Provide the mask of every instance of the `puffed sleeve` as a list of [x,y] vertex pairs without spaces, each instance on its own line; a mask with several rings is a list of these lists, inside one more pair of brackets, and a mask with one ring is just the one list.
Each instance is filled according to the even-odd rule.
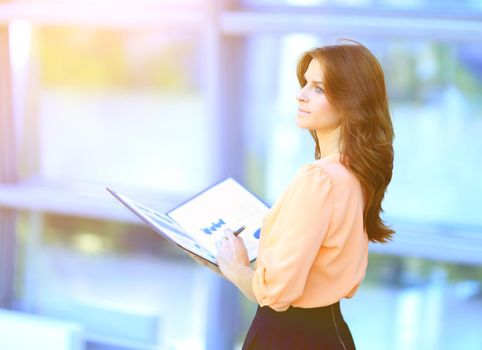
[[253,279],[253,292],[260,306],[267,305],[277,311],[287,310],[290,304],[302,296],[307,277],[328,229],[332,213],[331,178],[320,166],[309,164],[301,167],[294,177],[287,189],[280,207],[279,212],[271,226],[268,240],[258,259]]

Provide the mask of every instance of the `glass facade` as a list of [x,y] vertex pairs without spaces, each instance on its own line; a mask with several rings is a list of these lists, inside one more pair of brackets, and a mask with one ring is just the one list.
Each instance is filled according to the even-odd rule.
[[451,15],[462,14],[472,14],[482,12],[482,2],[469,0],[456,2],[446,0],[434,2],[429,0],[413,0],[409,1],[393,0],[300,0],[284,0],[280,1],[272,0],[242,0],[243,4],[248,7],[258,8],[263,7],[287,7],[300,8],[307,7],[318,8],[326,10],[334,9],[345,10],[349,9],[356,10],[367,10],[371,11],[390,10],[401,10],[417,12],[434,13],[440,12],[444,13],[450,11]]
[[[174,193],[190,193],[208,185],[212,178],[209,154],[212,136],[203,90],[203,60],[199,37],[194,34],[181,34],[163,33],[150,29],[113,30],[64,27],[32,27],[31,34],[30,76],[24,82],[28,89],[29,104],[25,114],[23,140],[22,175],[24,179],[34,178],[46,181],[108,183],[153,188]],[[194,171],[197,175],[194,181],[190,176]]]
[[199,340],[205,335],[202,323],[208,293],[206,282],[210,278],[209,273],[166,241],[159,238],[156,233],[144,226],[97,220],[22,212],[19,217],[16,265],[16,298],[14,308],[20,311],[81,324],[85,330],[86,349],[110,348],[117,349],[131,348],[144,349],[156,346],[165,349],[188,347],[194,349],[200,348]]

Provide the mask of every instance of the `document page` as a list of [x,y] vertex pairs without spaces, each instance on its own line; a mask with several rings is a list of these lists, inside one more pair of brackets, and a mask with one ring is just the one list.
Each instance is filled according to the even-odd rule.
[[213,263],[217,263],[215,257],[193,238],[191,234],[178,225],[176,222],[166,215],[151,209],[135,201],[108,188],[106,189],[135,214],[150,226],[157,232],[176,245],[197,255]]
[[190,200],[169,212],[168,216],[173,219],[211,254],[215,255],[216,251],[215,242],[224,236],[224,232],[227,227],[234,231],[243,226],[247,228],[239,235],[243,240],[247,248],[250,261],[256,260],[262,220],[270,208],[257,197],[234,180],[228,178],[194,197]]

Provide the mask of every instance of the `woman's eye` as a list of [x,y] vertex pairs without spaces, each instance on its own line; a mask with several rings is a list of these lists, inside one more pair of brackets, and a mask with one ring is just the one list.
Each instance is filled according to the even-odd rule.
[[324,92],[324,90],[320,87],[315,87],[315,91],[320,94],[323,94]]

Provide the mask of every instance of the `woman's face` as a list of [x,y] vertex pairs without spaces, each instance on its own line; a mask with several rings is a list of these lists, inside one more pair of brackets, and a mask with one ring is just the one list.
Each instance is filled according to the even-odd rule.
[[326,133],[334,130],[340,125],[341,119],[335,109],[328,101],[324,93],[324,76],[322,67],[320,63],[314,59],[312,59],[305,73],[306,85],[300,91],[297,97],[298,105],[298,111],[296,121],[299,128],[315,130],[319,133]]

